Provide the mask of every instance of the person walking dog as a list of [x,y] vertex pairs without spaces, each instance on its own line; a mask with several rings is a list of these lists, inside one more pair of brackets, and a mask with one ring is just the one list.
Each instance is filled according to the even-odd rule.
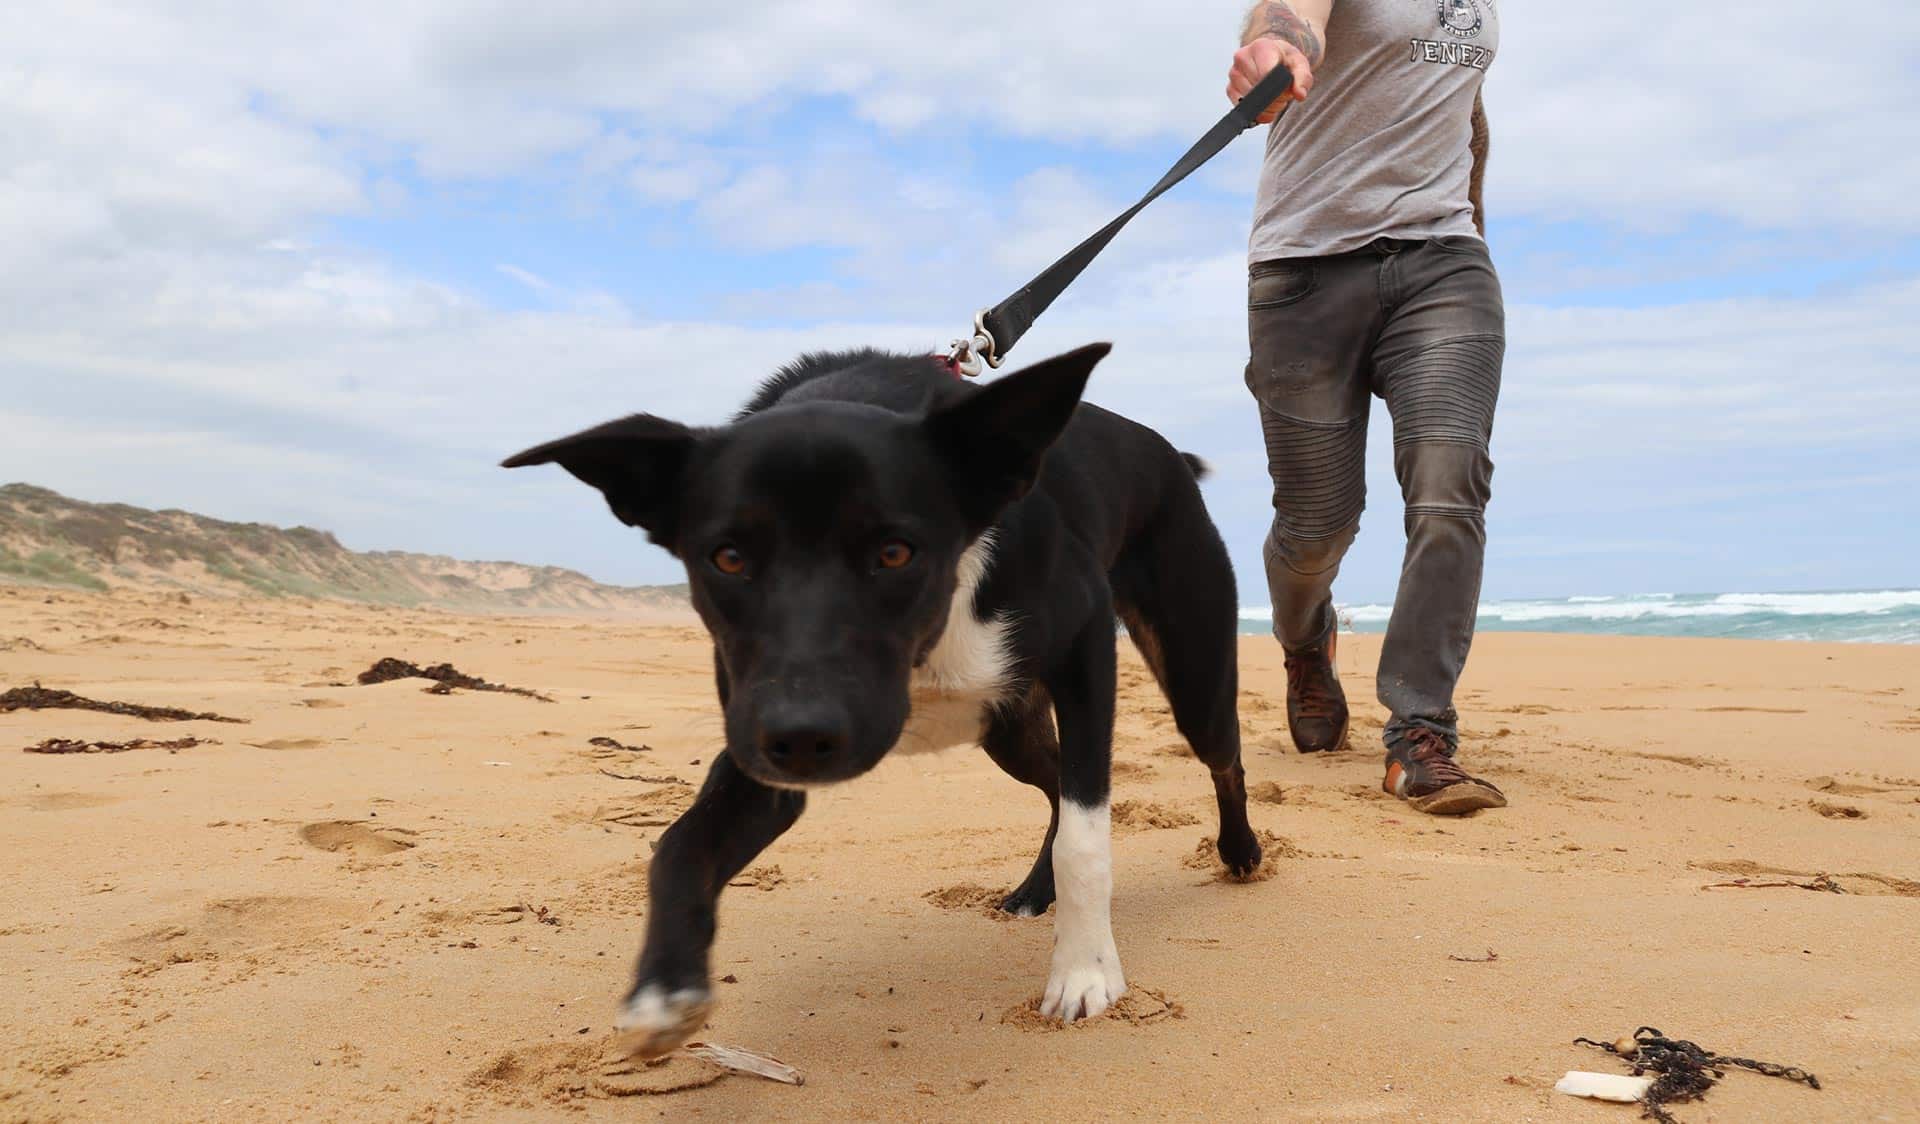
[[1236,101],[1281,63],[1294,75],[1293,88],[1260,119],[1271,121],[1249,252],[1249,389],[1257,400],[1273,486],[1274,520],[1263,551],[1276,635],[1287,655],[1289,731],[1301,753],[1338,749],[1347,741],[1348,709],[1335,666],[1336,626],[1330,589],[1355,535],[1365,500],[1364,463],[1371,396],[1384,398],[1393,421],[1395,470],[1405,503],[1406,556],[1376,678],[1378,699],[1387,709],[1385,790],[1425,813],[1462,814],[1507,804],[1499,788],[1462,768],[1453,695],[1470,650],[1480,594],[1492,465],[1488,451],[1506,341],[1502,292],[1484,237],[1480,192],[1488,137],[1479,90],[1500,43],[1496,0],[1294,0],[1254,5],[1232,63],[1227,96]]

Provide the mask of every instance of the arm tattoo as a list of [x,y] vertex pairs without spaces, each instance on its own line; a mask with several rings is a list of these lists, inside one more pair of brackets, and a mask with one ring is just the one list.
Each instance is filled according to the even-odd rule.
[[1318,66],[1324,52],[1322,40],[1310,21],[1296,14],[1286,2],[1263,2],[1255,5],[1249,14],[1242,36],[1243,45],[1259,38],[1274,38],[1295,45],[1313,66]]
[[1490,144],[1490,133],[1480,93],[1476,93],[1471,118],[1471,132],[1470,149],[1473,159],[1469,192],[1476,228],[1484,239],[1485,233],[1484,211],[1482,201],[1482,190],[1485,170]]

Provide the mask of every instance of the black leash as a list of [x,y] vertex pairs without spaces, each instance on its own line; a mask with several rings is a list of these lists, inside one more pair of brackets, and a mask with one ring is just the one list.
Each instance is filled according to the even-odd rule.
[[1033,323],[1140,211],[1213,158],[1242,133],[1256,124],[1259,116],[1292,87],[1292,76],[1284,66],[1277,66],[1200,139],[1143,198],[1000,303],[975,315],[972,338],[953,340],[953,352],[945,360],[957,373],[976,377],[984,366],[999,368],[1006,355]]

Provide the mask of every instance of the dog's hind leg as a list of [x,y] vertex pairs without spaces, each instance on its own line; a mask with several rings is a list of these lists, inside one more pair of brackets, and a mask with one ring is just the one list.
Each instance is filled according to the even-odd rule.
[[1049,800],[1051,817],[1040,851],[1027,878],[999,905],[1002,910],[1019,917],[1040,917],[1055,900],[1052,848],[1059,824],[1059,746],[1052,719],[1050,699],[1043,688],[1035,685],[1024,698],[995,710],[981,744],[992,759],[1013,778],[1041,790]]
[[1237,707],[1237,601],[1230,559],[1194,485],[1174,490],[1150,526],[1136,540],[1111,574],[1118,613],[1167,698],[1179,731],[1212,774],[1219,814],[1218,853],[1229,872],[1237,877],[1250,873],[1261,863],[1261,847],[1247,819],[1245,782]]

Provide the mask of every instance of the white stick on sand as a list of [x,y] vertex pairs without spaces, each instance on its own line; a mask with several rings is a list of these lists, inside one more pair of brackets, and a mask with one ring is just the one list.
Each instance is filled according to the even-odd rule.
[[1579,1071],[1570,1071],[1555,1085],[1555,1091],[1569,1095],[1619,1103],[1638,1103],[1654,1082],[1653,1078]]
[[792,1085],[804,1085],[804,1075],[797,1069],[769,1056],[740,1048],[704,1042],[690,1042],[684,1048],[686,1053],[706,1059],[731,1070],[748,1073],[771,1080]]

